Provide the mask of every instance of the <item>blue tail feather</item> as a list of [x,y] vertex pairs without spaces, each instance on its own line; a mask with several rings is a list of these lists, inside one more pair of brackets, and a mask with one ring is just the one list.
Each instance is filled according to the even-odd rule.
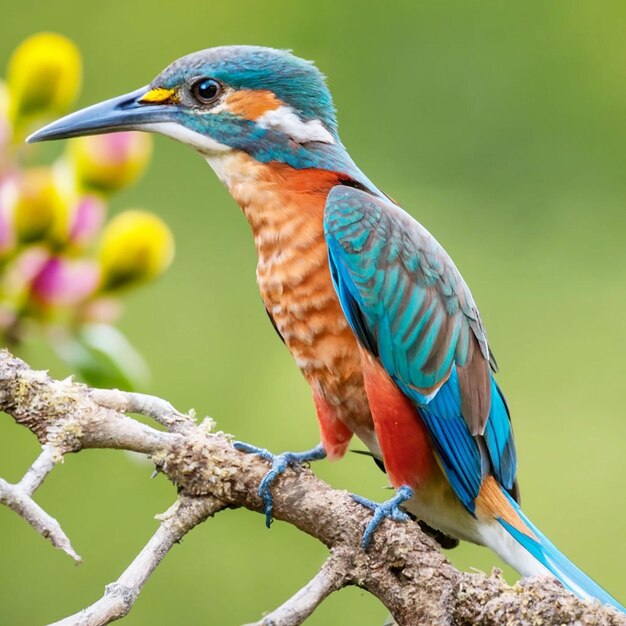
[[511,536],[548,570],[569,590],[584,599],[597,599],[600,603],[611,606],[626,614],[626,608],[622,605],[561,553],[554,545],[524,514],[517,503],[507,494],[509,501],[522,521],[534,534],[535,538],[529,537],[499,517],[499,522]]

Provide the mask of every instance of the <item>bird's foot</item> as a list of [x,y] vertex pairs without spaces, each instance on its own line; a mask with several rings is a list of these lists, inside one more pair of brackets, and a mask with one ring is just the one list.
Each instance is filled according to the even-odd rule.
[[352,494],[352,499],[373,511],[374,515],[368,524],[361,541],[361,549],[367,550],[376,529],[385,518],[400,522],[405,522],[411,519],[408,514],[400,509],[399,505],[413,497],[414,493],[413,489],[405,485],[399,488],[394,497],[382,503],[378,503],[360,496]]
[[234,441],[233,446],[241,452],[257,454],[271,463],[271,468],[263,478],[258,489],[258,494],[262,500],[266,519],[266,526],[269,528],[272,522],[273,500],[270,488],[275,479],[289,467],[296,467],[304,463],[323,459],[327,456],[322,444],[306,451],[297,453],[293,452],[286,452],[276,455],[265,449],[261,448],[239,441]]

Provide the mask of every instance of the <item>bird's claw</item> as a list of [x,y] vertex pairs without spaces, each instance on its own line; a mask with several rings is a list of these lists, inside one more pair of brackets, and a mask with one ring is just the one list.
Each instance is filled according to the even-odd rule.
[[320,460],[326,457],[326,452],[321,444],[310,450],[298,453],[294,452],[286,452],[276,455],[270,452],[266,449],[260,448],[240,441],[236,441],[232,443],[236,450],[243,452],[256,454],[271,463],[271,468],[265,475],[261,481],[258,490],[258,494],[262,500],[264,513],[266,518],[266,526],[269,528],[272,522],[273,502],[273,498],[271,492],[271,486],[275,479],[285,471],[288,467],[295,467],[311,461]]
[[386,518],[399,522],[405,522],[411,519],[408,514],[400,509],[399,505],[413,497],[414,493],[413,489],[405,485],[399,488],[394,497],[384,502],[378,503],[363,497],[353,494],[352,497],[355,501],[373,511],[374,515],[368,524],[361,540],[361,548],[366,551],[369,546],[374,533],[382,521]]

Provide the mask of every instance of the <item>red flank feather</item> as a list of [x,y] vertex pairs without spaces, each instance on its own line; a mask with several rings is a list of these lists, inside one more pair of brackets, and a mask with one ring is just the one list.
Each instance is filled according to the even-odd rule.
[[397,488],[405,484],[414,488],[423,485],[430,477],[435,461],[427,431],[416,409],[409,400],[397,387],[378,361],[368,353],[361,349],[365,387],[373,417],[376,434],[382,451],[387,473],[393,486]]

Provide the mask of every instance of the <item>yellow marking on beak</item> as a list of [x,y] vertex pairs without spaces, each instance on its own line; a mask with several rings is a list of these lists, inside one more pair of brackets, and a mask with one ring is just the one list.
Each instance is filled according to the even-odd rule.
[[175,89],[158,88],[154,88],[144,94],[139,100],[140,103],[153,104],[170,104],[178,101],[177,93]]

